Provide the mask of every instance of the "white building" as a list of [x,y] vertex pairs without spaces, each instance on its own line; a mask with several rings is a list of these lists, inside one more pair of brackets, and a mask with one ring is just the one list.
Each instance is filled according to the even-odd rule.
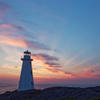
[[31,59],[31,52],[29,52],[28,50],[24,52],[24,58],[21,58],[21,59],[23,62],[21,72],[19,84],[18,91],[22,91],[32,89],[34,89],[33,74],[32,71],[32,66],[31,61],[32,63],[33,59]]

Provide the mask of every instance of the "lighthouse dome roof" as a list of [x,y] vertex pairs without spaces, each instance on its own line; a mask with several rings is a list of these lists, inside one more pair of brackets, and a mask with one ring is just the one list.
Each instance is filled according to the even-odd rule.
[[25,53],[23,54],[31,54],[31,51],[30,53],[28,50],[23,52]]

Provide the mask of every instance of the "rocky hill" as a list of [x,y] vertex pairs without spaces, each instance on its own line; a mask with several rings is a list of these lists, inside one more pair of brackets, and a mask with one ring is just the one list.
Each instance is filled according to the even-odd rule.
[[12,92],[5,92],[5,93],[0,95],[0,100],[100,100],[100,86],[96,86],[98,87],[81,88],[77,87],[54,87],[48,88],[41,90],[29,90],[25,91],[17,92],[17,90],[16,90]]

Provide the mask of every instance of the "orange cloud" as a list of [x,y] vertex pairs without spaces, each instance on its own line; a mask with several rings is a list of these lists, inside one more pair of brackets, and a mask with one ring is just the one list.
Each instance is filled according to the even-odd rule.
[[58,63],[59,59],[58,58],[54,56],[50,56],[46,54],[32,54],[32,58],[34,59],[34,64],[33,62],[34,66],[41,66],[43,67],[40,69],[36,69],[36,67],[35,68],[33,71],[34,72],[35,71],[36,72],[43,73],[47,72],[47,74],[53,73],[52,74],[56,75],[57,78],[57,76],[64,77],[76,77],[76,75],[72,73],[65,71],[64,71],[58,68],[63,67],[63,66]]
[[21,69],[21,67],[19,66],[12,66],[9,64],[4,64],[4,65],[0,67],[5,68],[16,69]]
[[24,40],[18,39],[17,37],[17,39],[6,36],[1,35],[0,38],[0,43],[9,45],[17,47],[27,47],[27,45]]
[[11,61],[19,63],[21,61],[19,60],[15,60],[14,57],[6,57],[5,59],[9,61]]
[[19,74],[14,73],[10,72],[2,72],[4,73],[0,73],[0,82],[5,82],[8,81],[6,82],[18,81],[19,79]]
[[13,66],[9,68],[16,69],[21,69],[21,67],[19,66]]

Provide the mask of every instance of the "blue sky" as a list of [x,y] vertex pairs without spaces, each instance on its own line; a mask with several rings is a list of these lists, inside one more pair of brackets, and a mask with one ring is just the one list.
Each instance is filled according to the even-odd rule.
[[[0,68],[2,72],[2,74],[1,81],[5,81],[7,79],[13,79],[15,77],[11,78],[11,74],[15,75],[17,81],[20,74],[21,67],[21,63],[20,58],[23,52],[23,51],[27,50],[31,51],[35,60],[35,64],[33,61],[33,72],[37,83],[39,79],[41,83],[42,78],[46,78],[45,81],[48,77],[51,79],[60,77],[59,81],[61,79],[62,79],[66,80],[66,84],[68,79],[72,79],[76,80],[80,78],[84,80],[99,79],[100,63],[100,9],[100,5],[99,7],[100,1],[98,0],[28,0],[30,1],[24,0],[9,0],[0,0],[0,30],[1,38],[0,36],[1,42],[0,40],[1,61]],[[58,58],[58,60],[53,59],[48,61],[49,60],[44,57],[53,58]],[[6,73],[10,75],[6,76],[3,74]],[[19,67],[14,67],[14,66],[18,66]],[[56,67],[59,66],[61,67]]]

